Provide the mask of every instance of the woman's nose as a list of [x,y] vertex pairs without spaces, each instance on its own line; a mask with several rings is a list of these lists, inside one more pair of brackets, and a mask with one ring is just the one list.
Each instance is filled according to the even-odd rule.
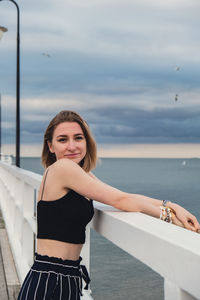
[[76,146],[74,141],[73,140],[69,140],[67,147],[69,151],[70,149],[71,151],[75,150]]

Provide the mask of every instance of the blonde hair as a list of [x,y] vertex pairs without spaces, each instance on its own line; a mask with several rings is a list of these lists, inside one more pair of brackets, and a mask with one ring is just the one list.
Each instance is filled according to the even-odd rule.
[[86,140],[86,145],[87,149],[86,154],[82,161],[80,162],[80,166],[87,172],[88,172],[96,167],[97,159],[97,150],[96,143],[93,137],[90,129],[86,121],[81,118],[81,116],[75,112],[66,110],[64,110],[57,114],[50,122],[45,132],[44,137],[43,147],[42,154],[42,163],[45,168],[49,167],[52,164],[56,161],[56,157],[54,153],[51,153],[49,149],[48,142],[52,143],[53,134],[56,127],[60,124],[64,122],[75,122],[79,124],[82,130]]

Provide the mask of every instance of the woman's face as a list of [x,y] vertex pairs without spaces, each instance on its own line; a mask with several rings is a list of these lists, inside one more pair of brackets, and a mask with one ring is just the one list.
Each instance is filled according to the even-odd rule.
[[72,160],[77,163],[80,163],[83,158],[85,157],[87,149],[86,144],[86,140],[84,135],[82,129],[78,123],[74,122],[63,122],[58,125],[55,129],[53,133],[52,143],[48,142],[49,147],[50,151],[56,155],[56,160],[63,158],[67,158]]

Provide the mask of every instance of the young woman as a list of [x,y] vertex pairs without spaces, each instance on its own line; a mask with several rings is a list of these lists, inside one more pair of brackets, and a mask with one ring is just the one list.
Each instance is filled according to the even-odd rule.
[[26,277],[23,284],[19,295],[18,300],[79,300],[82,293],[82,280],[85,280],[87,289],[90,280],[86,268],[80,264],[81,260],[80,253],[85,240],[85,228],[92,218],[94,213],[92,199],[112,206],[124,211],[141,212],[175,224],[196,232],[200,231],[200,225],[194,216],[186,210],[177,204],[167,201],[158,200],[141,195],[123,192],[104,183],[96,178],[90,171],[96,166],[97,157],[96,150],[96,145],[89,128],[87,124],[77,113],[70,111],[61,111],[52,120],[46,130],[44,137],[44,142],[42,156],[42,161],[46,169],[44,174],[39,193],[37,207],[37,220],[38,224],[37,245],[37,250],[34,263]]

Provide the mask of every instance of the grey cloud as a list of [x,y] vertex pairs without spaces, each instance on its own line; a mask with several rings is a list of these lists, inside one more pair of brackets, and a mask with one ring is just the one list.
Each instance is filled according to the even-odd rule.
[[95,112],[96,123],[95,125],[93,120],[95,136],[103,143],[104,137],[108,141],[110,137],[112,141],[118,143],[122,140],[132,143],[141,141],[156,142],[160,141],[164,142],[189,142],[193,141],[196,142],[200,141],[200,135],[199,131],[200,121],[200,108],[198,111],[194,111],[194,109],[180,110],[169,109],[155,110],[151,112],[135,108],[133,109],[129,108],[125,109],[112,107],[109,109],[100,109]]
[[[193,107],[187,108],[172,109],[172,108],[155,109],[151,111],[130,107],[118,107],[113,105],[106,108],[102,107],[89,109],[83,108],[79,111],[88,122],[91,127],[98,142],[105,143],[107,142],[112,143],[124,143],[149,142],[153,143],[160,142],[200,142],[200,135],[199,131],[200,123],[200,108],[195,110]],[[23,142],[30,142],[41,143],[43,138],[43,133],[53,114],[45,121],[35,121],[29,120],[23,121],[21,129]],[[3,133],[4,139],[7,136],[14,138],[15,130],[5,129],[4,128]]]
[[[111,59],[102,56],[95,56],[78,53],[67,52],[69,53],[58,53],[53,55],[50,59],[42,56],[41,53],[22,56],[22,73],[21,84],[22,96],[33,95],[37,95],[46,94],[44,95],[60,94],[68,92],[79,92],[92,93],[102,95],[115,95],[140,94],[148,91],[151,92],[152,88],[157,91],[162,90],[162,92],[172,91],[176,93],[183,90],[195,88],[199,86],[199,65],[186,65],[182,66],[180,72],[175,72],[173,65],[165,66],[154,66],[152,62],[146,65],[134,62],[130,63],[120,62],[115,58]],[[15,70],[13,62],[7,62],[8,66],[6,66],[5,60],[1,67],[6,70],[0,84],[1,90],[7,93],[15,92]]]

